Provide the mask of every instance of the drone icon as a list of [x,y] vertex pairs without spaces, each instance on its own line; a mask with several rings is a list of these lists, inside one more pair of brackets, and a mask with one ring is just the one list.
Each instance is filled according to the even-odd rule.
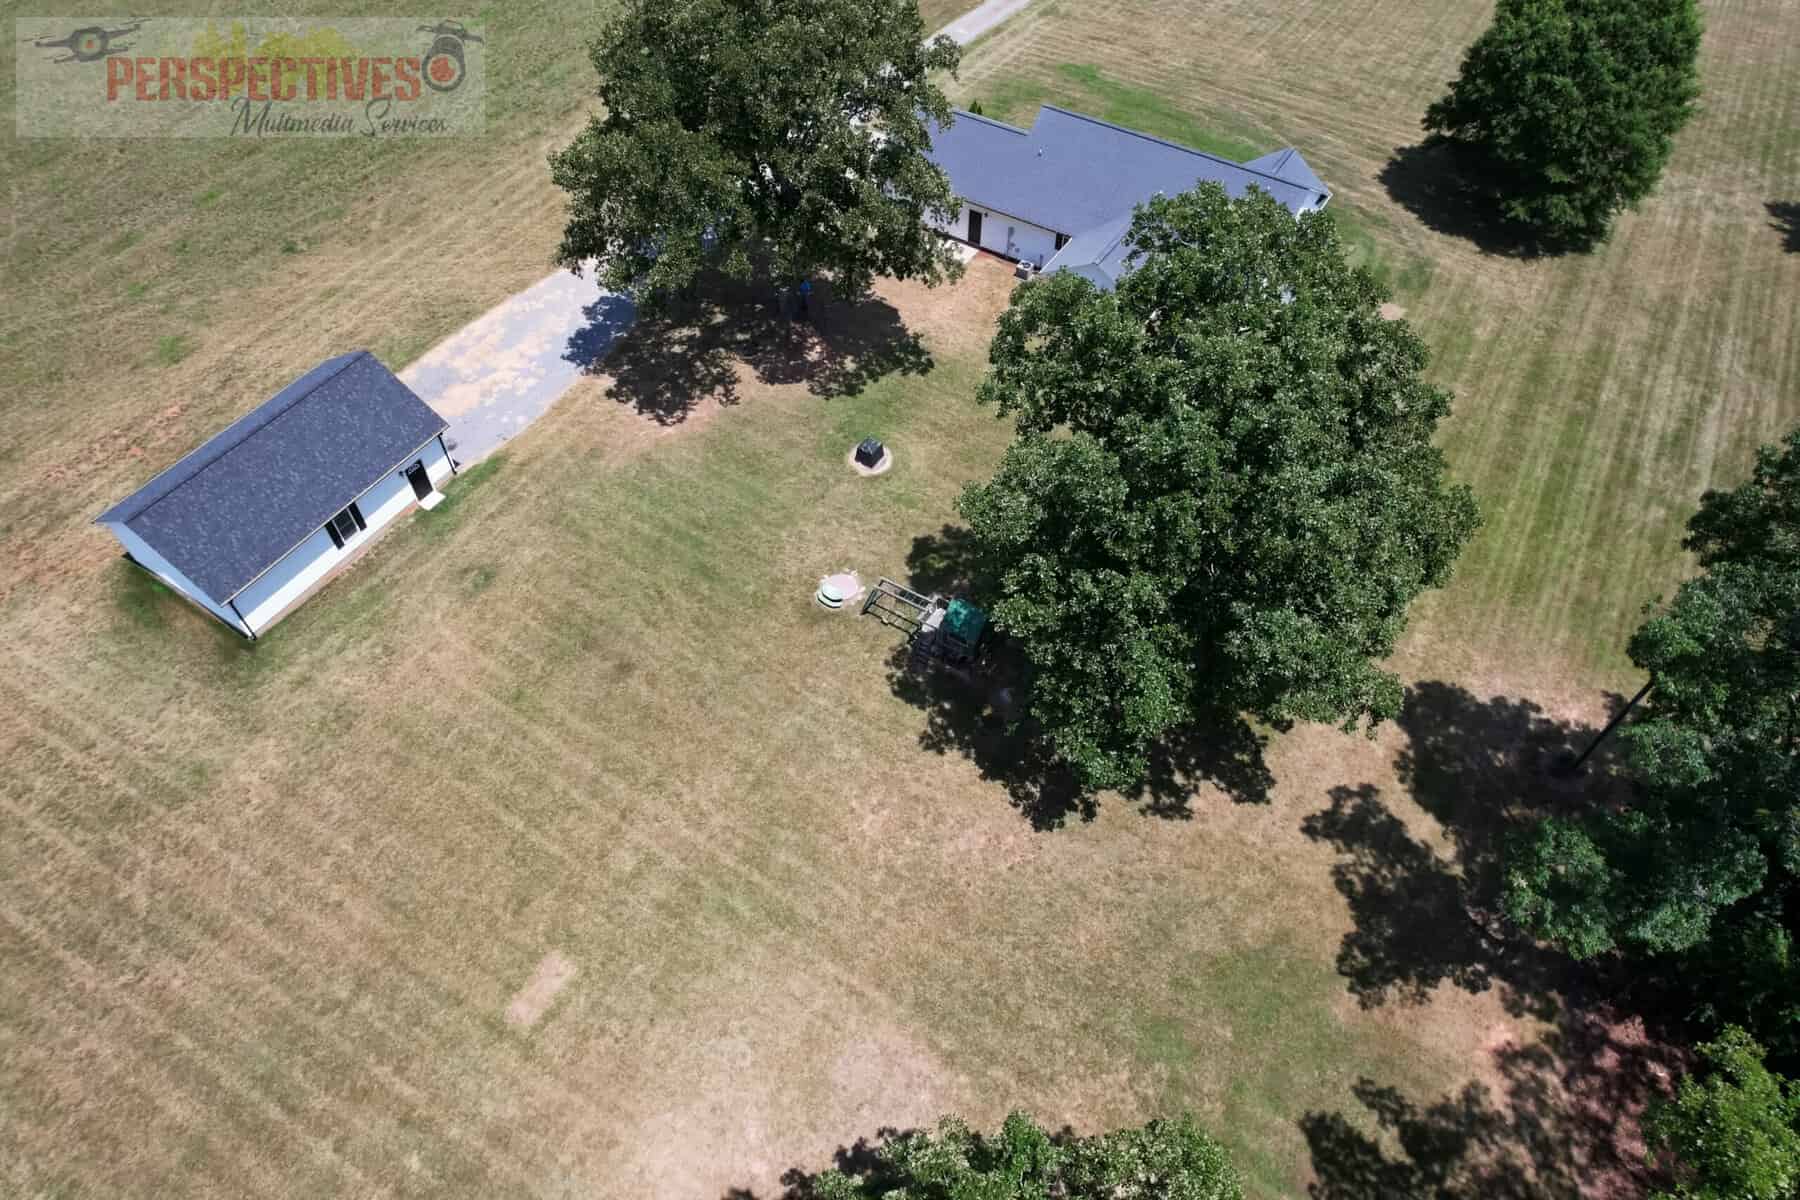
[[434,35],[431,44],[422,56],[423,79],[427,86],[442,93],[454,91],[463,82],[466,72],[464,60],[464,42],[484,44],[483,38],[471,32],[458,21],[441,20],[436,26],[420,26],[417,31]]
[[40,38],[33,40],[33,46],[42,49],[63,49],[69,51],[67,55],[52,59],[54,63],[93,62],[106,57],[108,53],[131,49],[131,43],[115,44],[113,40],[137,32],[146,22],[139,20],[121,28],[109,29],[97,26],[82,27],[61,39]]

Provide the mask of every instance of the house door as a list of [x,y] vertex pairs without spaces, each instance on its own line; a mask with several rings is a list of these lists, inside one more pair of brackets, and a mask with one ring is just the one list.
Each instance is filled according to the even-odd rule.
[[983,213],[976,210],[970,209],[968,217],[968,241],[977,246],[981,246]]
[[416,499],[425,500],[434,490],[428,474],[421,460],[414,463],[406,472],[406,476],[413,489]]

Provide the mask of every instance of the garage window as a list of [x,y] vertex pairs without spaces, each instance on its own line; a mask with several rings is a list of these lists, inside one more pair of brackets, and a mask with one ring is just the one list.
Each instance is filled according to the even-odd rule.
[[366,529],[366,522],[356,503],[352,503],[333,517],[325,526],[326,531],[337,548],[342,549],[348,540],[360,530]]

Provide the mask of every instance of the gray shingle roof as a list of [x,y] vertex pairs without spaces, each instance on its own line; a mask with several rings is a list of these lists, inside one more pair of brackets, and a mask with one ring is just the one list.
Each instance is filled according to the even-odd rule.
[[1132,221],[1131,213],[1074,236],[1053,258],[1054,269],[1070,271],[1082,275],[1103,290],[1111,290],[1127,270],[1127,261],[1131,248],[1124,242]]
[[218,603],[224,604],[348,504],[448,426],[446,422],[366,350],[328,359],[219,433],[98,517],[98,523],[123,523]]
[[1234,198],[1256,185],[1296,213],[1323,204],[1330,195],[1297,152],[1289,149],[1244,165],[1051,105],[1044,105],[1029,131],[959,110],[950,128],[933,128],[930,156],[946,173],[955,192],[963,199],[1071,236],[1115,219],[1160,192],[1176,195],[1207,181],[1219,182]]

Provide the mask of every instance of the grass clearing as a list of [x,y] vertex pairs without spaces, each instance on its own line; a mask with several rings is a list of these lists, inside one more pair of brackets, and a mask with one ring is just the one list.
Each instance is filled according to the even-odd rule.
[[950,22],[960,17],[977,6],[980,0],[921,0],[919,5],[923,25],[927,31],[934,32],[941,29]]
[[[1408,1154],[1457,1155],[1471,1127],[1526,1156],[1486,1193],[1536,1174],[1550,1192],[1601,1196],[1625,1171],[1570,1096],[1596,1079],[1566,1016],[1542,1015],[1547,978],[1473,930],[1464,905],[1492,850],[1486,821],[1537,754],[1596,713],[1595,687],[1623,683],[1616,648],[1642,599],[1680,576],[1674,533],[1704,483],[1736,479],[1751,447],[1796,418],[1799,269],[1766,205],[1800,190],[1767,134],[1800,118],[1791,11],[1765,0],[1710,11],[1707,112],[1684,139],[1663,191],[1595,258],[1518,264],[1434,231],[1380,186],[1380,170],[1488,15],[1484,3],[1258,6],[1119,0],[1034,6],[971,53],[959,95],[1109,87],[1150,94],[1203,127],[1298,145],[1336,190],[1353,249],[1388,267],[1460,408],[1445,443],[1490,514],[1451,591],[1423,607],[1402,657],[1418,703],[1374,741],[1307,729],[1274,742],[1270,802],[1238,805],[1203,789],[1187,821],[1151,820],[1114,798],[1092,823],[1035,835],[977,763],[929,738],[926,714],[886,682],[887,633],[809,602],[823,573],[901,574],[1003,448],[1007,429],[970,400],[1010,276],[986,259],[953,291],[883,290],[934,362],[830,398],[735,363],[736,404],[701,399],[678,424],[659,425],[591,379],[257,644],[246,645],[124,564],[91,515],[317,359],[360,345],[421,348],[546,270],[561,211],[542,164],[587,103],[576,29],[592,11],[538,3],[497,15],[491,133],[450,147],[308,147],[8,145],[20,197],[0,333],[0,389],[11,436],[0,453],[0,1056],[0,1147],[12,1191],[112,1194],[762,1195],[860,1138],[955,1111],[990,1126],[1013,1104],[1090,1131],[1185,1107],[1227,1139],[1261,1197],[1437,1178],[1482,1195],[1477,1165]],[[842,457],[867,432],[896,448],[894,471],[864,480]],[[156,366],[158,339],[198,330],[190,355]],[[1590,1096],[1608,1131],[1634,1095]],[[1615,1058],[1635,1043],[1609,1025],[1596,1035]]]

